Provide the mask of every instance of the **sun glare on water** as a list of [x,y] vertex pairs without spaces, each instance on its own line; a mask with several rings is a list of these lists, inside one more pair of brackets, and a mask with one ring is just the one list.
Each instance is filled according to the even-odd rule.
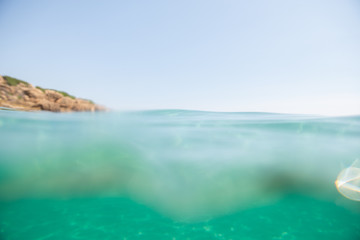
[[360,162],[357,158],[351,166],[347,168],[342,170],[338,176],[336,182],[335,180],[335,184],[339,192],[340,193],[345,197],[352,200],[356,201],[360,201]]

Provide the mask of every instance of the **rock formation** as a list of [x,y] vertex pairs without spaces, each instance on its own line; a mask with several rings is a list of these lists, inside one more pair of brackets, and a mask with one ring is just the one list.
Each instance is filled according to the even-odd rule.
[[103,111],[107,109],[88,100],[76,98],[64,92],[36,87],[35,87],[28,83],[20,80],[9,77],[4,77],[0,76],[0,107],[6,107],[21,110],[42,110],[56,112],[88,111]]

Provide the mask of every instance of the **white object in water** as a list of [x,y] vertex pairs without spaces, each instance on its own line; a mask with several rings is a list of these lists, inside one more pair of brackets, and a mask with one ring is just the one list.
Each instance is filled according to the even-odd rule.
[[360,162],[357,158],[351,166],[347,168],[342,170],[338,176],[336,182],[335,180],[335,184],[339,192],[345,197],[352,200],[356,201],[360,201]]

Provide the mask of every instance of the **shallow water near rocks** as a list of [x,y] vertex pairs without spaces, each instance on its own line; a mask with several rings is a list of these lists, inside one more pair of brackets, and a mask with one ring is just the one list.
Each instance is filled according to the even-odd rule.
[[103,113],[62,114],[8,111],[1,110],[0,115],[0,239],[226,239],[360,239],[360,202],[350,201],[338,193],[334,183],[339,173],[360,156],[360,116],[329,117],[264,113],[221,113],[173,110]]

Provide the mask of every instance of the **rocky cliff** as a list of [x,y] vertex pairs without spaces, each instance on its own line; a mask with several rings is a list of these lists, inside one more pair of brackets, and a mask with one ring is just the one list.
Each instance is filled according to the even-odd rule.
[[103,111],[106,109],[88,100],[76,98],[64,92],[36,87],[35,87],[28,83],[17,79],[6,76],[0,76],[0,107],[5,107],[14,108],[20,110],[42,110],[56,112],[88,111]]

